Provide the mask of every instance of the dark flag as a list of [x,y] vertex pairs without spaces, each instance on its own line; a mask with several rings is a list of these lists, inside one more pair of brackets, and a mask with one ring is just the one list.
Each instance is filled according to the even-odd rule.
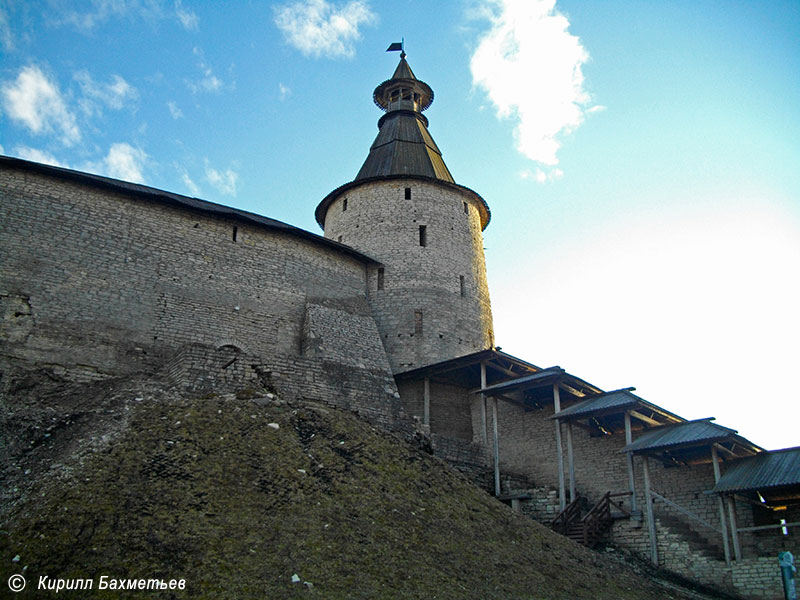
[[403,51],[403,46],[402,42],[395,42],[390,44],[386,51],[388,52],[397,51]]

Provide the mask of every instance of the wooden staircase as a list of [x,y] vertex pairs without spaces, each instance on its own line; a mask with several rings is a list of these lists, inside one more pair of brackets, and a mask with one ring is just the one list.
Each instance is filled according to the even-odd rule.
[[[551,524],[552,529],[576,542],[592,548],[600,541],[615,519],[631,517],[630,513],[612,498],[629,496],[630,492],[617,493],[613,494],[609,491],[593,506],[583,515],[583,507],[587,506],[586,499],[578,496],[555,517]],[[619,512],[612,512],[613,507]]]

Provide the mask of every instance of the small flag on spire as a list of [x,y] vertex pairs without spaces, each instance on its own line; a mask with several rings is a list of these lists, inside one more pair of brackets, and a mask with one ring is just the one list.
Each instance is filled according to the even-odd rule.
[[390,44],[386,51],[388,52],[397,51],[403,51],[403,43],[401,42],[395,42]]

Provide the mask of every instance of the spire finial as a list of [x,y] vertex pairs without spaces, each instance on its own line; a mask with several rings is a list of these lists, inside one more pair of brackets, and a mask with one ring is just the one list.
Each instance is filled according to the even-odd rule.
[[390,44],[386,51],[388,52],[397,51],[401,51],[400,58],[403,59],[407,56],[404,50],[404,38],[401,38],[401,42],[394,42]]

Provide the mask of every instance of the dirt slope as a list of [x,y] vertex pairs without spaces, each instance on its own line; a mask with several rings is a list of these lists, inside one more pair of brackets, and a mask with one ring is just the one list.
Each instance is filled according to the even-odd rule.
[[[503,506],[436,459],[386,432],[378,431],[351,414],[313,404],[286,405],[277,399],[227,396],[189,397],[155,379],[136,378],[83,385],[65,385],[40,376],[38,380],[19,380],[6,391],[2,420],[4,494],[0,528],[0,596],[6,594],[9,575],[24,572],[29,585],[17,598],[52,597],[54,593],[33,591],[39,576],[92,578],[95,589],[60,597],[235,598],[287,598],[313,596],[324,598],[626,599],[689,598],[639,578],[631,569],[576,545]],[[96,588],[101,574],[116,578],[185,578],[185,592],[100,592]]]

